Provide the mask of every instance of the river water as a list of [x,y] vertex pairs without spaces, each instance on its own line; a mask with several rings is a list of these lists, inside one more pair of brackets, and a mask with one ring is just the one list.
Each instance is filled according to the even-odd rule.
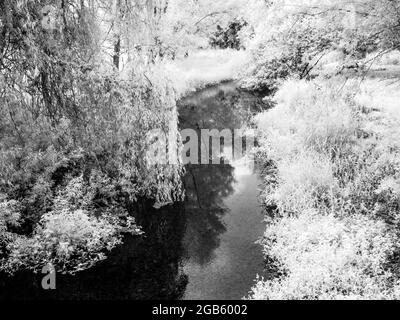
[[[186,193],[185,209],[187,218],[187,226],[184,238],[186,254],[183,264],[184,273],[188,276],[188,283],[183,299],[208,299],[215,300],[240,299],[248,293],[257,274],[261,274],[263,270],[263,259],[261,247],[255,243],[262,235],[265,229],[263,222],[263,213],[258,201],[260,182],[257,170],[248,166],[242,157],[226,165],[188,165],[185,179]],[[234,83],[227,83],[202,90],[180,102],[180,128],[231,130],[249,128],[252,116],[264,106],[260,98],[237,89]]]
[[[263,212],[258,200],[259,190],[261,183],[256,167],[251,169],[240,157],[230,164],[212,165],[187,165],[184,180],[186,195],[186,201],[156,210],[148,203],[139,203],[135,211],[143,213],[136,217],[145,232],[145,237],[126,237],[123,245],[114,250],[105,261],[93,268],[75,275],[57,275],[57,290],[45,291],[41,288],[42,275],[34,275],[29,272],[20,272],[11,278],[0,275],[0,299],[97,299],[176,300],[181,299],[220,300],[240,299],[246,296],[253,284],[257,274],[262,275],[264,264],[261,247],[255,243],[264,233]],[[267,107],[259,96],[238,90],[235,84],[231,82],[210,87],[192,94],[179,102],[180,129],[237,129],[250,127],[252,115]]]

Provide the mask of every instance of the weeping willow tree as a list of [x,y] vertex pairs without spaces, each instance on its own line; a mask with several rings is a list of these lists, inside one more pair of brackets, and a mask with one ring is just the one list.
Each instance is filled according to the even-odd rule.
[[[74,272],[89,268],[106,257],[105,253],[120,243],[124,233],[142,234],[134,220],[136,204],[141,199],[151,200],[158,206],[178,200],[181,196],[181,164],[149,163],[145,155],[152,142],[145,138],[151,130],[160,129],[165,136],[176,137],[177,120],[174,94],[160,75],[155,76],[151,66],[160,54],[157,38],[160,19],[167,5],[165,1],[45,0],[0,0],[0,249],[1,269],[10,273],[23,268],[38,270],[50,262],[61,272]],[[177,137],[169,147],[175,154],[180,151]]]
[[104,53],[111,55],[114,66],[118,71],[124,66],[133,62],[139,65],[146,65],[152,63],[163,54],[161,52],[160,34],[161,22],[168,8],[168,1],[164,0],[116,0],[112,1],[98,0],[95,5],[97,6],[97,19],[102,32],[103,38],[102,40]]

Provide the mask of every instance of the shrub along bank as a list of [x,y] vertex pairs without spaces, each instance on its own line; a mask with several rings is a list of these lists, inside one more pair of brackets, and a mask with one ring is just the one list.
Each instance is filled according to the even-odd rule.
[[398,86],[385,81],[368,80],[364,81],[335,78],[329,80],[319,79],[311,81],[289,80],[284,83],[274,97],[276,107],[258,116],[256,120],[262,133],[259,157],[265,165],[265,188],[263,199],[270,212],[267,229],[261,242],[266,256],[279,269],[279,274],[269,279],[259,279],[250,294],[249,299],[396,299],[400,297],[397,263],[400,215],[400,149],[399,112],[395,104],[398,99]]

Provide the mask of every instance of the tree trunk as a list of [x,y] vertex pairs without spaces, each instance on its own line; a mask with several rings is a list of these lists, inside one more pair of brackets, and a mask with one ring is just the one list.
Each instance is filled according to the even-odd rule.
[[114,51],[113,62],[114,66],[118,71],[120,68],[120,61],[121,43],[121,39],[120,35],[117,35],[117,38],[114,47]]
[[115,36],[114,43],[114,47],[113,64],[116,70],[119,71],[120,67],[121,46],[121,30],[120,26],[121,22],[121,0],[116,0],[115,15],[114,20]]

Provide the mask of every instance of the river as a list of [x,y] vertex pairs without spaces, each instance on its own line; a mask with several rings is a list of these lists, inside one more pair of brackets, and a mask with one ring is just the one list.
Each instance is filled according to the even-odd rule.
[[[261,182],[256,169],[249,168],[240,157],[228,165],[188,165],[185,183],[187,195],[185,205],[187,220],[187,227],[184,239],[186,256],[183,261],[184,271],[189,280],[183,299],[204,299],[217,300],[240,299],[245,296],[251,287],[257,274],[261,274],[263,270],[263,259],[261,247],[255,243],[262,235],[265,229],[263,222],[263,213],[258,201],[259,189]],[[250,127],[251,119],[263,106],[262,100],[257,96],[238,90],[235,83],[230,82],[204,89],[181,101],[179,109],[181,129],[230,129],[244,129]]]
[[[137,218],[138,225],[142,225],[145,237],[126,237],[123,244],[112,252],[108,259],[91,269],[74,275],[57,275],[57,290],[45,291],[41,288],[42,275],[34,275],[29,272],[20,272],[11,278],[0,275],[0,299],[95,299],[176,300],[180,299],[219,300],[241,299],[246,296],[253,284],[257,274],[263,275],[264,265],[262,249],[256,242],[262,235],[265,229],[263,212],[258,199],[261,182],[256,168],[250,168],[240,159],[236,159],[231,164],[209,165],[187,165],[184,180],[186,195],[185,201],[156,210],[148,203],[143,202],[138,204],[137,212],[142,212]],[[180,125],[181,129],[232,129],[249,128],[253,115],[267,107],[259,96],[237,89],[235,83],[229,82],[213,86],[200,90],[181,100],[178,105]]]

